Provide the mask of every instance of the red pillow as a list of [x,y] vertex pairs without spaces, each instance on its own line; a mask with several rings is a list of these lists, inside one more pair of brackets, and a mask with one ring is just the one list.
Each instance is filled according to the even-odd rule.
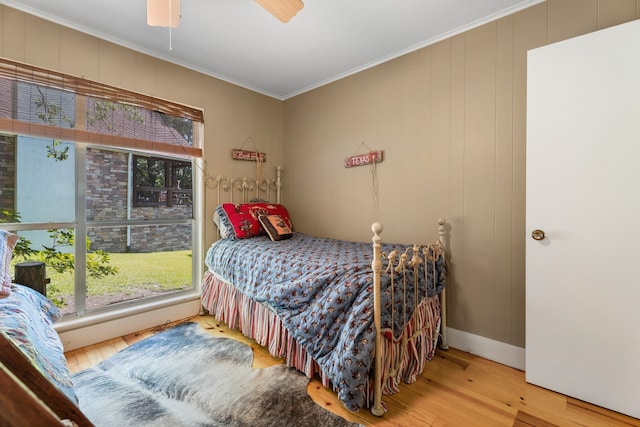
[[239,239],[252,237],[266,234],[258,219],[260,215],[279,215],[288,227],[292,228],[288,212],[284,206],[279,204],[274,204],[259,202],[254,203],[244,203],[240,204],[226,203],[221,205],[223,210],[235,232],[235,238]]

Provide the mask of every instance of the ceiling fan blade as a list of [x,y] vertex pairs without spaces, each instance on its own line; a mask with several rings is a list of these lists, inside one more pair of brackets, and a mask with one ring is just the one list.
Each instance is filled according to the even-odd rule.
[[151,26],[156,26],[176,28],[179,26],[180,16],[180,0],[147,0],[147,24]]
[[283,23],[286,23],[300,11],[305,6],[301,0],[257,0],[255,1]]

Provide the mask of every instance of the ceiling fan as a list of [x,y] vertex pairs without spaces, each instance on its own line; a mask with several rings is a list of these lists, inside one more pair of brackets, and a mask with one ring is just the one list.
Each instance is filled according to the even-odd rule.
[[[173,28],[178,27],[180,19],[180,0],[147,0],[147,24],[151,26],[157,26]],[[301,0],[256,0],[257,3],[282,22],[286,23],[300,11],[305,6]]]

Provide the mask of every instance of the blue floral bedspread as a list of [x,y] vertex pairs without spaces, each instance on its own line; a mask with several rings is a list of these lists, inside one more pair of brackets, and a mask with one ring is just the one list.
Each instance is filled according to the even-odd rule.
[[[290,333],[317,362],[336,388],[340,398],[348,409],[357,410],[365,406],[367,397],[366,386],[374,352],[372,244],[313,237],[296,232],[291,239],[273,242],[265,236],[239,240],[224,239],[216,241],[209,249],[205,261],[208,268],[220,278],[233,285],[247,296],[272,308]],[[423,287],[432,297],[444,288],[446,279],[444,258],[439,256],[437,264],[437,282]],[[383,307],[391,307],[389,279],[383,276],[381,283]],[[382,251],[388,253],[395,249],[404,250],[407,246],[383,244]],[[403,316],[394,315],[395,331],[401,331]],[[382,328],[390,328],[391,316],[387,314],[382,317]],[[394,300],[402,299],[402,293],[395,289]],[[433,273],[427,265],[429,281],[433,282]],[[406,318],[410,318],[413,307],[410,303]],[[406,301],[414,302],[413,294],[409,294]],[[423,291],[417,301],[422,300],[427,292]],[[419,276],[424,280],[424,269]]]
[[41,294],[25,286],[13,284],[11,292],[9,296],[0,300],[0,333],[4,334],[19,347],[35,367],[73,402],[78,404],[61,341],[52,324],[62,316],[60,310],[49,300]]

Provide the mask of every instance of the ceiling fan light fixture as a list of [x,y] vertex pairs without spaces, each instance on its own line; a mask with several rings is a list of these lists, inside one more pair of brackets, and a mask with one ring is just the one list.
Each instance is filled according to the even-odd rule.
[[147,0],[147,24],[151,26],[158,26],[163,27],[176,28],[179,26],[180,16],[180,0]]
[[300,0],[256,0],[257,3],[282,22],[286,23],[298,13],[304,6],[303,2]]

